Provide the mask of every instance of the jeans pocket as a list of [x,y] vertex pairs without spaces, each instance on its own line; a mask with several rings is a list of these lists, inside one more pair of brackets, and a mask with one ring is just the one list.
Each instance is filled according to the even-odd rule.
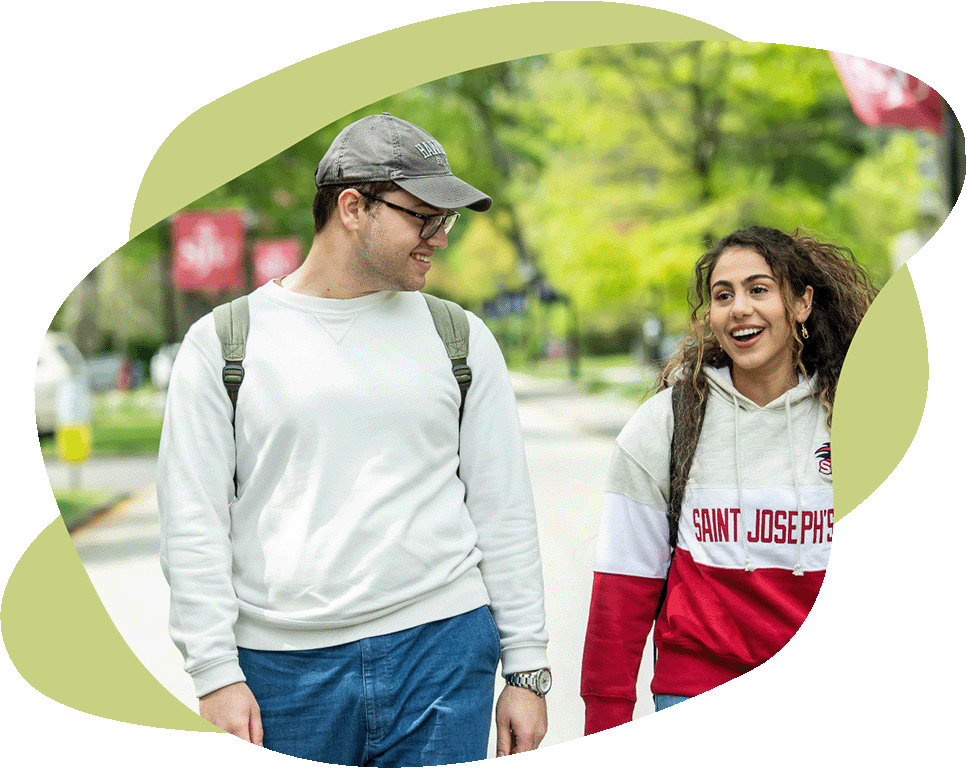
[[486,623],[488,624],[492,641],[492,647],[494,651],[494,664],[495,668],[500,659],[501,649],[501,641],[498,629],[494,618],[489,606],[484,606],[479,610],[486,611]]

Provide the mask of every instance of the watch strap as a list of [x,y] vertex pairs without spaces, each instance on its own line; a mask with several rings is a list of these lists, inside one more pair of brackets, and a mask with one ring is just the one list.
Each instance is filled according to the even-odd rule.
[[[539,696],[543,698],[550,689],[550,672],[547,668],[528,672],[521,672],[505,675],[505,680],[508,685],[525,688],[531,690]],[[545,682],[544,686],[541,684],[542,678]]]

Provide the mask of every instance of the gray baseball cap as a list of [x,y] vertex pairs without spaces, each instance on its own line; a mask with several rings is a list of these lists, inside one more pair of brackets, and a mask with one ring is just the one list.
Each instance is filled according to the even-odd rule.
[[444,148],[426,131],[413,124],[384,112],[362,118],[343,129],[337,136],[319,164],[315,176],[316,187],[378,181],[391,181],[429,205],[450,209],[466,207],[476,211],[485,211],[492,206],[492,198],[452,174]]

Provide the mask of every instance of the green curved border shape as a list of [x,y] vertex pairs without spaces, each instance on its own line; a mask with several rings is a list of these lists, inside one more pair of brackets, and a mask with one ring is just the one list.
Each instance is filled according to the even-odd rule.
[[[146,172],[132,212],[131,236],[347,113],[386,96],[456,72],[551,51],[647,40],[738,39],[706,24],[667,11],[610,3],[547,2],[477,10],[421,22],[349,44],[283,69],[214,101],[182,122],[158,150]],[[85,573],[61,520],[56,520],[31,544],[12,573],[2,600],[3,636],[7,651],[22,676],[41,693],[72,708],[122,722],[191,731],[219,731],[179,702],[146,671],[116,630]],[[891,280],[860,329],[843,372],[837,406],[837,506],[840,517],[865,498],[892,471],[910,443],[918,425],[926,392],[926,350],[921,318],[919,335],[910,329],[910,314],[920,315],[908,272]],[[905,372],[902,392],[891,382],[889,408],[871,407],[870,393],[878,390],[879,367],[866,364],[886,338],[892,346],[903,337],[907,353],[924,362]],[[433,36],[439,55],[422,62],[405,55],[414,34]],[[351,65],[363,75],[343,90],[328,74]],[[310,103],[304,95],[318,90],[319,82],[328,82],[325,103]],[[392,55],[408,64],[387,72],[379,63]],[[890,413],[890,424],[879,430],[882,413]],[[70,653],[60,640],[70,634]]]
[[[926,336],[919,304],[908,268],[904,265],[885,285],[866,314],[852,342],[838,383],[831,441],[833,447],[835,521],[839,521],[870,495],[888,476],[899,463],[912,441],[920,424],[927,396],[928,364]],[[883,361],[895,359],[897,349],[903,350],[902,366],[894,372],[884,369]]]
[[[166,139],[147,168],[132,211],[131,237],[235,177],[349,113],[385,97],[455,73],[497,63],[560,50],[644,41],[707,39],[712,40],[739,40],[710,25],[670,12],[622,4],[594,2],[543,2],[475,10],[412,24],[348,44],[290,66],[224,96],[186,118]],[[413,39],[433,40],[433,57],[411,56]],[[331,73],[352,70],[358,75],[350,79],[334,78]],[[394,57],[405,64],[386,69],[385,61]],[[320,83],[325,83],[324,98],[309,99],[306,94],[321,93]]]
[[185,730],[222,732],[182,704],[147,671],[118,632],[100,600],[80,560],[64,524],[58,518],[38,536],[18,562],[8,582],[2,602],[3,638],[6,650],[21,676],[40,692],[54,700],[78,710],[117,721]]
[[[458,72],[498,62],[559,50],[649,40],[738,39],[706,24],[673,13],[639,6],[593,2],[546,2],[475,10],[409,25],[337,48],[280,70],[215,101],[185,119],[163,143],[147,168],[132,211],[131,237],[213,189],[357,108],[411,87]],[[186,707],[150,675],[121,637],[99,599],[75,551],[63,523],[58,519],[40,534],[19,561],[7,585],[2,602],[3,637],[9,656],[22,676],[41,693],[74,709],[122,722],[190,731],[220,731]],[[420,60],[408,55],[415,35],[434,40],[435,57]],[[360,73],[349,88],[330,75],[350,66]],[[312,102],[305,94],[317,93],[326,82],[325,98]],[[387,70],[382,63],[391,58],[407,64]],[[66,654],[62,639],[70,635],[70,652]]]

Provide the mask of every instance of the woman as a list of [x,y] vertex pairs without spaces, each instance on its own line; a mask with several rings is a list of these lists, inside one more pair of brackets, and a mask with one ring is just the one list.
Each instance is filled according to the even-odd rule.
[[[847,249],[759,226],[729,234],[696,263],[691,332],[663,374],[659,392],[641,406],[618,437],[607,480],[583,663],[581,693],[586,705],[586,735],[632,720],[642,650],[654,621],[657,653],[652,688],[658,710],[727,682],[769,659],[796,633],[821,588],[832,536],[833,504],[829,429],[838,378],[849,343],[875,294],[868,277]],[[681,512],[671,524],[669,510]]]

